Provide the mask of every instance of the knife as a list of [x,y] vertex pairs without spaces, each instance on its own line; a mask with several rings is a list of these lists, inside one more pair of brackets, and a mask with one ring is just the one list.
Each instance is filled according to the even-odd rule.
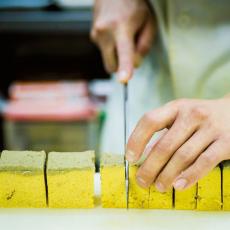
[[[124,115],[124,155],[126,151],[127,137],[128,132],[127,134],[128,129],[127,124],[127,116],[128,98],[128,85],[126,82],[123,87],[124,87],[124,98],[123,96],[124,102],[124,109],[123,107]],[[126,196],[126,207],[128,210],[129,206],[129,163],[125,158],[125,178]]]

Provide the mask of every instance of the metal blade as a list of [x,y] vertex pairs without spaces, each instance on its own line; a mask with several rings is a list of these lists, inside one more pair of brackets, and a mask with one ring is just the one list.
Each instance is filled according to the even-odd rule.
[[[128,139],[127,134],[128,129],[127,126],[127,115],[128,93],[128,84],[124,84],[124,152],[125,154],[126,150],[127,137]],[[129,206],[129,163],[126,159],[125,161],[125,178],[126,194],[126,207],[128,210]]]

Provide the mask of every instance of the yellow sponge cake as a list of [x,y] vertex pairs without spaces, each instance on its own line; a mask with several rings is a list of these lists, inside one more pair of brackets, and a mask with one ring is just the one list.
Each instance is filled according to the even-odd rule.
[[21,151],[3,151],[1,156],[0,163],[0,207],[12,207],[37,208],[46,207],[46,192],[44,174],[44,168],[46,156],[45,152]]
[[101,195],[102,207],[107,208],[125,208],[126,206],[125,180],[125,176],[124,157],[123,155],[111,154],[104,154],[101,158],[100,164],[101,186]]
[[171,209],[172,207],[173,202],[172,199],[173,195],[172,190],[171,188],[169,191],[162,193],[157,190],[154,184],[150,186],[149,206],[150,209]]
[[210,210],[208,211],[215,210],[221,210],[222,203],[221,200],[221,171],[219,167],[216,167],[207,175],[200,180],[198,181],[197,206],[197,210]]
[[138,167],[139,166],[131,165],[129,168],[129,208],[142,208],[146,209],[149,208],[149,189],[145,189],[139,186],[136,181],[136,174]]
[[196,204],[197,188],[197,184],[196,184],[191,187],[182,191],[175,190],[175,194],[174,205],[175,209],[182,210],[192,210],[196,209]]
[[48,154],[47,171],[48,195],[48,199],[49,207],[54,208],[90,208],[94,207],[94,177],[95,167],[94,160],[95,156],[93,151],[86,151],[84,152],[52,152]]
[[223,210],[228,211],[230,211],[230,161],[225,161],[223,165],[223,179],[222,183],[223,189]]

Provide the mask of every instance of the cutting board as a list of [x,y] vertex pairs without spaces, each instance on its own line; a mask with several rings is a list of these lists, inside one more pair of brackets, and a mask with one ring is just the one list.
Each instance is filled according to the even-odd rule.
[[[163,230],[167,229],[174,230],[195,230],[200,229],[205,230],[218,229],[230,229],[230,212],[210,212],[163,210],[140,210],[134,209],[130,210],[120,209],[104,209],[98,204],[94,209],[84,209],[86,210],[75,209],[0,209],[0,230],[49,230],[110,230],[124,229],[127,230],[144,230],[148,229],[159,230]],[[98,198],[100,195],[100,179],[98,173],[95,176],[95,192]]]

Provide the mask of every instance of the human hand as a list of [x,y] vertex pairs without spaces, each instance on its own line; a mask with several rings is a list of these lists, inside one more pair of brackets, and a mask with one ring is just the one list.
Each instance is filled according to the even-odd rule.
[[182,190],[191,186],[204,176],[223,160],[230,159],[230,96],[225,98],[214,100],[204,100],[182,99],[176,100],[168,103],[162,107],[147,113],[141,118],[131,135],[128,141],[127,148],[126,157],[129,162],[134,163],[140,158],[152,136],[156,132],[165,128],[169,128],[149,150],[148,156],[137,172],[137,181],[141,187],[148,187],[154,182],[159,192],[165,192],[173,186],[175,189]]
[[132,77],[133,69],[139,63],[141,58],[150,50],[154,35],[154,18],[149,6],[147,0],[95,0],[94,15],[94,19],[91,34],[92,40],[97,44],[101,51],[105,68],[110,73],[118,71],[118,81],[125,83]]

